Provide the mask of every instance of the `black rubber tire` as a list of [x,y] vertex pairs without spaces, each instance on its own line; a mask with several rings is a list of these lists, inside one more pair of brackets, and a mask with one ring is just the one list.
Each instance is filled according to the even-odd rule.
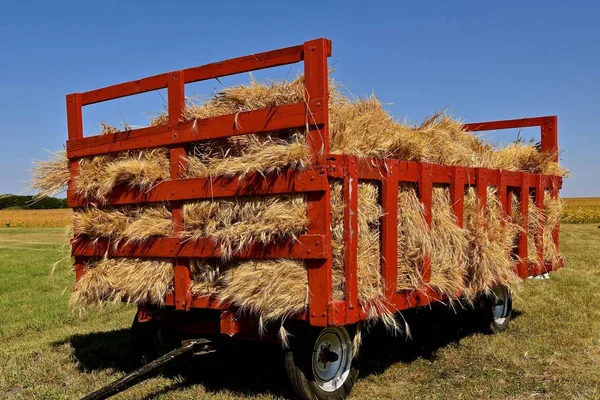
[[508,329],[512,315],[512,297],[507,288],[502,288],[508,292],[507,303],[507,309],[505,313],[504,321],[500,322],[494,318],[493,309],[498,300],[494,294],[486,296],[483,300],[483,326],[485,331],[490,334],[496,334],[504,332]]
[[303,400],[339,400],[346,399],[349,395],[358,377],[359,371],[359,364],[357,356],[352,359],[349,374],[342,386],[333,392],[327,392],[321,389],[316,383],[312,368],[312,359],[313,347],[321,329],[309,329],[304,332],[300,333],[292,338],[290,345],[292,347],[285,354],[285,370],[296,398]]

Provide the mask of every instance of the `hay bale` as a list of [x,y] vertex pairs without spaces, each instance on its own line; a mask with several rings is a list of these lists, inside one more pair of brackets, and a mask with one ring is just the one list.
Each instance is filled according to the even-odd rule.
[[172,289],[174,275],[172,262],[164,260],[117,258],[99,260],[88,265],[89,269],[75,285],[70,300],[70,306],[78,307],[98,306],[105,302],[123,302],[141,304],[164,305],[164,298]]
[[465,229],[458,226],[452,207],[449,188],[435,187],[432,196],[432,203],[431,246],[431,277],[429,285],[436,291],[445,295],[451,300],[457,300],[465,288],[465,276],[467,271],[469,242],[468,238],[469,232]]
[[308,223],[306,198],[301,195],[290,195],[288,196],[264,196],[209,200],[185,203],[183,208],[184,218],[184,229],[183,236],[193,240],[203,237],[209,237],[221,246],[222,259],[227,260],[253,242],[264,244],[275,243],[285,239],[295,239],[306,230]]
[[42,198],[56,195],[64,191],[70,178],[70,172],[66,155],[66,151],[50,152],[50,157],[46,160],[33,160],[32,177],[27,189],[35,191],[34,198]]
[[117,242],[124,239],[128,242],[142,241],[157,237],[166,237],[172,235],[172,219],[170,209],[164,204],[152,204],[154,205],[107,208],[99,208],[92,206],[75,210],[73,217],[73,227],[76,237],[82,237],[95,239],[100,238]]
[[562,257],[562,255],[556,247],[552,235],[554,228],[559,221],[562,213],[565,207],[565,202],[559,198],[553,199],[548,190],[545,194],[544,207],[545,214],[543,240],[543,253],[545,262],[550,262],[554,264],[558,263]]
[[422,278],[420,270],[424,257],[427,253],[431,254],[432,245],[430,236],[424,216],[424,209],[422,204],[419,200],[414,185],[404,184],[400,183],[398,197],[398,263],[397,290],[409,290],[422,288],[424,284]]
[[520,226],[507,218],[502,218],[502,206],[497,196],[495,187],[487,187],[487,200],[484,214],[479,212],[477,197],[474,188],[470,187],[465,197],[464,220],[464,225],[468,233],[468,240],[469,246],[467,260],[467,275],[465,293],[466,300],[472,300],[480,293],[491,294],[490,289],[495,285],[502,285],[513,288],[520,280],[514,271],[517,262],[512,255],[513,248],[517,235],[521,230]]

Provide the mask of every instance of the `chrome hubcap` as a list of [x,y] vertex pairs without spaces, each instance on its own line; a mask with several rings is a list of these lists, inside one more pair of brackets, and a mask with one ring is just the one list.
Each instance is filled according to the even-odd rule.
[[341,327],[323,329],[317,339],[313,348],[312,365],[313,373],[316,383],[323,391],[332,392],[336,390],[342,386],[346,380],[350,371],[352,359],[352,342],[346,329]]
[[502,286],[497,286],[493,288],[493,307],[492,309],[494,321],[499,324],[503,324],[508,316],[510,312],[509,297],[510,296],[507,288]]

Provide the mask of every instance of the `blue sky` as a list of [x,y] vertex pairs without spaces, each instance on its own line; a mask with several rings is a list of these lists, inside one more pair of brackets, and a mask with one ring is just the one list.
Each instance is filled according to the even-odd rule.
[[[3,2],[0,22],[0,131],[4,140],[0,150],[0,193],[21,192],[28,178],[32,159],[46,158],[45,149],[60,150],[67,138],[64,96],[68,93],[88,90],[149,75],[296,44],[318,37],[332,38],[335,77],[357,96],[375,93],[393,114],[416,122],[440,109],[447,108],[457,117],[470,122],[547,115],[559,115],[559,143],[563,150],[562,163],[573,172],[564,185],[563,196],[600,196],[600,139],[598,119],[600,115],[600,6],[598,2],[531,1],[478,2],[474,1],[372,2],[310,2],[211,2],[107,1]],[[93,134],[101,121],[117,124],[124,119],[130,125],[147,125],[152,112],[159,112],[164,104],[160,94],[156,92],[83,109],[86,134]],[[187,88],[187,95],[207,95],[223,86],[217,80]],[[298,72],[288,67],[257,74],[258,78],[281,78]],[[247,82],[247,75],[220,80],[224,84]],[[490,135],[493,140],[510,140],[517,132]],[[536,137],[537,131],[527,129],[521,136]]]

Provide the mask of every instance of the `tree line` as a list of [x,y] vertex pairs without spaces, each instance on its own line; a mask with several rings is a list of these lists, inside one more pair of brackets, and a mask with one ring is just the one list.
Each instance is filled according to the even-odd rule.
[[50,197],[34,200],[33,196],[29,195],[14,195],[8,194],[6,195],[0,195],[0,209],[51,209],[68,208],[66,199]]

